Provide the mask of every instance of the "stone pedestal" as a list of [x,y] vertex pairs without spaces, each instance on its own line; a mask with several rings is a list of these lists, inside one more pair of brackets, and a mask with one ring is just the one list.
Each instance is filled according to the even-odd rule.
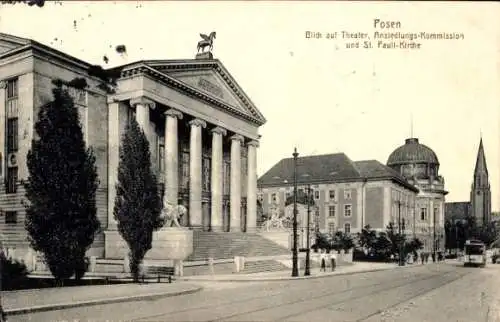
[[198,53],[195,58],[198,59],[206,59],[210,60],[213,59],[213,54],[210,52],[201,52],[203,53]]
[[[186,228],[170,227],[172,228],[162,228],[161,230],[153,232],[152,248],[145,254],[145,259],[172,260],[185,260],[193,251],[193,232]],[[128,246],[122,238],[118,231],[111,231],[105,231],[105,254],[106,258],[121,259],[125,258],[129,251]]]

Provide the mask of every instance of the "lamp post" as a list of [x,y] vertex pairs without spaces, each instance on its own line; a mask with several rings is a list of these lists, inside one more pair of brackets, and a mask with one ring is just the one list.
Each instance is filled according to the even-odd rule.
[[297,161],[298,155],[297,148],[294,148],[293,158],[294,160],[294,187],[293,210],[293,239],[292,262],[292,277],[296,277],[299,276],[298,271],[298,261],[297,238]]
[[308,184],[307,187],[307,230],[306,235],[307,241],[306,248],[307,246],[306,253],[306,257],[305,270],[304,275],[309,277],[310,273],[310,202],[311,198],[310,189],[310,184]]
[[434,263],[436,260],[436,230],[435,225],[436,227],[436,222],[435,217],[436,213],[433,208],[433,254],[432,258]]
[[403,266],[404,265],[403,256],[403,244],[404,240],[402,234],[402,225],[404,225],[404,218],[402,223],[401,216],[401,202],[402,201],[398,200],[396,202],[398,206],[398,225],[399,245],[399,266]]

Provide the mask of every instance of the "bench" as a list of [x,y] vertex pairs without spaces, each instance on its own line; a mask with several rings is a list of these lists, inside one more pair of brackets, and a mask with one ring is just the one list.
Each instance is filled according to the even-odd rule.
[[156,276],[157,278],[157,282],[159,283],[161,282],[161,278],[168,278],[168,282],[172,284],[172,276],[174,276],[174,268],[172,267],[156,266],[151,266],[146,269],[146,274],[143,274],[143,281],[144,283],[145,275]]

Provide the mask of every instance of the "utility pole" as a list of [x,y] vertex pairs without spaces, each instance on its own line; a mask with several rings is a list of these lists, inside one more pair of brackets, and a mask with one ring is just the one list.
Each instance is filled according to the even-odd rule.
[[294,199],[293,214],[293,233],[292,268],[292,277],[299,277],[298,270],[298,261],[297,238],[297,211],[298,213],[297,206],[297,163],[298,155],[297,148],[294,148],[293,158],[294,160],[294,196],[293,201]]

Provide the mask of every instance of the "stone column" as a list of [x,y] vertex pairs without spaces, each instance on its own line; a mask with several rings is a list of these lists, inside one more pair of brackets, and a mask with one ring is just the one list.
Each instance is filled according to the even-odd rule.
[[230,232],[241,232],[241,163],[241,145],[244,140],[243,136],[236,134],[231,137],[231,159],[230,182]]
[[252,140],[247,145],[248,152],[247,157],[248,162],[247,165],[247,205],[246,232],[255,232],[257,227],[257,176],[256,169],[257,165],[256,156],[256,150],[259,145],[258,141]]
[[189,122],[191,127],[190,134],[190,169],[189,192],[189,208],[188,213],[190,226],[196,229],[202,229],[202,128],[206,128],[206,122],[200,119],[195,119]]
[[183,114],[175,109],[170,109],[165,112],[165,133],[164,137],[165,161],[165,197],[168,202],[174,205],[178,205],[178,177],[179,173],[178,168],[178,120],[182,120]]
[[131,106],[135,107],[136,111],[136,119],[140,127],[144,132],[149,144],[151,155],[154,155],[155,148],[154,145],[152,126],[150,122],[149,109],[155,109],[155,102],[145,97],[138,97],[140,98],[135,98],[130,101]]
[[226,130],[220,127],[217,127],[211,130],[212,136],[212,147],[211,170],[211,210],[210,223],[211,231],[222,231],[223,229],[223,187],[223,137],[227,134]]
[[6,93],[7,81],[0,81],[0,129],[1,133],[0,138],[0,177],[6,177],[6,173],[4,173],[5,169],[6,169],[4,165],[6,161],[7,156],[5,155],[6,151],[5,147],[6,147],[5,143],[6,137],[6,110],[5,106],[6,100]]
[[119,102],[113,102],[108,104],[108,177],[108,230],[117,230],[117,223],[114,217],[114,206],[116,195],[116,185],[118,181],[119,150],[121,138],[120,123]]

